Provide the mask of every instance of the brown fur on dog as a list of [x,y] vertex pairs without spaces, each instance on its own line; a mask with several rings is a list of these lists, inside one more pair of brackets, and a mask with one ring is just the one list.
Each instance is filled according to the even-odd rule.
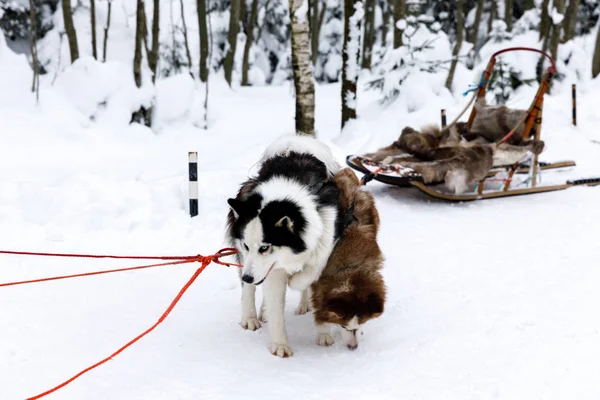
[[340,203],[342,212],[352,211],[355,219],[345,230],[342,237],[335,247],[320,277],[311,287],[312,296],[311,301],[316,325],[329,323],[343,326],[356,317],[359,324],[363,324],[369,320],[378,317],[383,313],[386,296],[386,288],[380,270],[385,259],[377,243],[377,237],[380,220],[373,197],[370,193],[361,190],[359,182],[353,171],[348,168],[342,170],[335,176],[334,180],[340,191]]

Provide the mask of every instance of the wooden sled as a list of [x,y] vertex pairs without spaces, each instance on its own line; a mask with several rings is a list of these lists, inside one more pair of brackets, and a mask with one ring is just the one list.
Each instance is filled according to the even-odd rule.
[[[442,190],[441,182],[425,183],[423,177],[411,169],[403,167],[398,161],[391,164],[376,163],[367,157],[355,155],[351,155],[346,158],[346,163],[352,168],[365,174],[362,179],[363,185],[373,179],[388,184],[399,186],[413,186],[429,196],[450,201],[470,201],[528,194],[542,193],[567,189],[576,186],[591,186],[600,185],[600,178],[584,179],[570,181],[560,184],[540,185],[538,181],[540,177],[540,172],[576,166],[575,161],[562,161],[550,163],[538,161],[538,154],[531,156],[528,164],[518,163],[511,165],[495,167],[491,169],[483,180],[472,185],[469,192],[457,194]],[[540,140],[542,119],[543,99],[556,70],[555,62],[549,55],[537,49],[520,47],[506,49],[496,52],[491,58],[483,74],[482,83],[467,106],[456,118],[451,124],[455,123],[475,100],[485,96],[487,85],[493,72],[496,61],[496,57],[503,53],[511,51],[531,51],[539,53],[549,59],[551,65],[545,73],[535,97],[525,115],[521,120],[500,142],[508,141],[524,123],[523,139],[531,139]],[[467,129],[471,128],[476,116],[476,108],[473,107],[467,123]],[[528,175],[524,179],[521,175]]]
[[[508,183],[504,178],[500,179],[501,184],[493,184],[495,177],[503,172],[511,176],[511,169],[496,168],[490,171],[488,177],[474,186],[471,193],[456,194],[445,192],[442,187],[441,183],[425,184],[421,176],[408,168],[399,168],[395,165],[385,166],[380,166],[376,163],[369,162],[369,159],[358,156],[348,156],[346,162],[350,167],[364,174],[363,184],[372,179],[391,185],[405,187],[410,186],[415,187],[428,196],[447,201],[471,201],[539,193],[563,190],[576,186],[593,186],[600,185],[600,178],[583,179],[568,181],[563,184],[541,185],[532,186],[530,177],[519,181],[512,176]],[[541,164],[540,170],[556,169],[570,167],[572,163],[568,161],[550,164]],[[520,168],[529,171],[530,168]],[[514,171],[520,170],[517,166]]]

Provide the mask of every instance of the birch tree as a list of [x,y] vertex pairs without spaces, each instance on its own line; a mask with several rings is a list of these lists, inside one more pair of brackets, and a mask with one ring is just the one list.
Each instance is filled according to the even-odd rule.
[[360,26],[364,16],[364,11],[362,1],[344,0],[344,41],[342,55],[342,86],[341,90],[342,110],[342,130],[347,122],[356,118],[357,94],[357,82],[359,70],[360,36],[361,31]]
[[304,135],[314,135],[314,121],[315,95],[311,65],[309,28],[307,10],[308,12],[308,0],[289,0],[289,12],[291,23],[291,49],[292,67],[295,90],[296,101],[295,124],[297,134]]
[[76,30],[74,25],[71,4],[70,0],[62,0],[62,8],[64,23],[65,30],[67,35],[70,52],[71,60],[72,63],[79,58],[78,44]]

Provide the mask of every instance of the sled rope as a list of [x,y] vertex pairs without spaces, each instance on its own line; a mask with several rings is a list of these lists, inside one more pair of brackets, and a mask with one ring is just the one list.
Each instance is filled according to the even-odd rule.
[[[115,258],[138,259],[165,259],[169,260],[175,258],[175,261],[159,264],[107,271],[101,271],[97,273],[105,273],[153,267],[198,262],[202,264],[181,289],[162,315],[153,325],[107,357],[96,363],[86,368],[72,377],[56,386],[40,394],[27,398],[27,400],[33,400],[42,398],[54,392],[67,385],[86,373],[94,369],[110,360],[151,332],[166,319],[185,293],[206,267],[212,263],[227,266],[236,266],[241,267],[240,264],[222,262],[219,258],[236,254],[238,250],[231,248],[225,248],[210,256],[187,256],[181,257],[167,256],[163,257],[127,256],[103,256],[72,254],[44,253],[17,252],[11,251],[0,251],[0,254],[23,255],[49,256],[62,257],[97,258]],[[64,279],[64,277],[56,277],[44,280]],[[75,276],[84,276],[96,273],[89,273],[87,274],[79,274]],[[15,284],[29,283],[28,281]]]
[[485,72],[482,72],[479,84],[475,85],[471,84],[470,86],[469,84],[469,89],[463,93],[463,96],[466,96],[468,93],[473,92],[479,90],[479,88],[486,86],[491,80],[491,79],[486,81],[485,78]]

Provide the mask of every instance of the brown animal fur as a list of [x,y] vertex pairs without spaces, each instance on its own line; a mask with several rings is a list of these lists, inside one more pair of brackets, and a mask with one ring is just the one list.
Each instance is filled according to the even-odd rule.
[[311,287],[312,296],[311,301],[316,324],[326,323],[344,325],[356,316],[359,324],[363,324],[369,320],[378,317],[383,313],[386,296],[386,288],[380,270],[385,259],[377,243],[377,235],[380,221],[373,197],[370,193],[361,190],[359,182],[352,170],[347,168],[340,171],[333,179],[340,190],[340,203],[343,213],[353,207],[354,221],[345,230],[342,237],[335,247],[320,277]]
[[[474,106],[476,113],[469,135],[472,137],[483,137],[489,142],[495,142],[501,139],[513,129],[517,124],[526,114],[528,110],[512,109],[505,106],[489,106],[484,98],[479,98],[476,102]],[[521,124],[509,141],[511,144],[519,144],[523,139],[523,135],[526,124]]]
[[[544,142],[534,140],[522,141],[517,145],[506,143],[491,143],[478,134],[472,134],[467,128],[465,123],[458,123],[441,130],[436,126],[429,125],[424,127],[421,132],[409,127],[404,128],[399,139],[393,145],[404,155],[389,158],[388,152],[380,155],[378,151],[372,154],[374,159],[384,159],[388,157],[386,161],[396,163],[413,170],[423,176],[424,183],[428,184],[445,182],[447,188],[455,193],[460,193],[466,191],[469,185],[483,179],[491,168],[501,166],[513,164],[530,152],[540,154],[544,147]],[[461,141],[461,137],[470,137],[474,140],[465,142]]]

